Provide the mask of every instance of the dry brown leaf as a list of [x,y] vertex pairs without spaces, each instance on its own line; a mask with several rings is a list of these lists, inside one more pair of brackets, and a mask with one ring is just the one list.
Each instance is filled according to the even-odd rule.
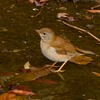
[[83,15],[84,18],[88,20],[91,20],[93,18],[91,16],[87,15]]
[[100,73],[94,72],[92,72],[93,74],[100,77]]
[[50,65],[46,65],[43,67],[38,68],[40,67],[36,68],[38,67],[32,67],[30,72],[28,73],[26,73],[20,74],[14,77],[14,81],[23,81],[21,82],[26,81],[31,81],[41,77],[46,76],[51,73],[50,67],[52,66]]
[[[20,94],[16,95],[15,93],[17,92],[18,93],[20,91],[16,91],[13,93],[9,93],[11,92],[4,93],[0,95],[0,100],[27,100],[27,96],[25,95],[18,95]],[[27,93],[26,92],[26,94],[27,94]],[[29,94],[30,94],[30,93],[29,92]]]
[[40,0],[40,2],[45,2],[49,0],[47,0]]
[[16,100],[16,95],[12,93],[5,93],[0,95],[0,100]]
[[95,13],[100,13],[100,10],[87,10],[88,12]]
[[57,16],[57,18],[62,20],[69,21],[76,21],[77,19],[72,16],[71,16],[67,13],[58,13]]
[[34,3],[36,1],[34,0],[27,0],[31,3]]
[[39,1],[35,0],[36,7],[37,6],[42,6],[49,0],[41,0]]
[[35,3],[36,6],[42,6],[49,0],[27,0],[31,3]]
[[52,80],[46,79],[38,79],[34,81],[34,82],[38,83],[42,83],[50,85],[56,84],[57,82]]
[[[30,91],[27,91],[15,89],[7,92],[12,94],[13,92],[13,94],[22,95],[32,95],[32,96],[36,94]],[[0,100],[1,100],[1,99],[0,98]]]

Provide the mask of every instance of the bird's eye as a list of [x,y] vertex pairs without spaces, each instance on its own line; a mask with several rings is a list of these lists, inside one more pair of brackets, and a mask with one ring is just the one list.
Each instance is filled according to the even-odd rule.
[[43,35],[46,35],[46,33],[43,33]]

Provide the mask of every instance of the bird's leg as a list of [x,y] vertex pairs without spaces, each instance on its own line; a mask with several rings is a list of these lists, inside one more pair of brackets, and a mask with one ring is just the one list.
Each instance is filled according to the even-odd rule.
[[57,71],[57,72],[61,72],[65,70],[61,70],[67,62],[68,60],[64,62]]
[[68,60],[66,60],[60,67],[58,70],[54,70],[50,69],[51,71],[55,73],[58,72],[64,72],[64,70],[61,70],[65,64],[66,64]]
[[58,62],[54,62],[51,66],[56,66],[54,65]]
[[50,68],[54,67],[57,62],[54,62],[50,67]]

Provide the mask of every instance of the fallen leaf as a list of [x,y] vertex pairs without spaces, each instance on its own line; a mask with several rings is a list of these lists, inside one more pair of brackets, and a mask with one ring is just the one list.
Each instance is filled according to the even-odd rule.
[[47,79],[38,79],[34,81],[37,83],[42,83],[50,85],[56,84],[57,82]]
[[91,20],[93,18],[91,16],[87,15],[83,15],[84,18],[88,20]]
[[5,93],[0,95],[0,100],[16,100],[16,95],[12,93]]
[[36,7],[37,6],[42,6],[49,0],[35,0]]
[[18,70],[24,73],[30,73],[31,71],[32,70],[28,69],[21,68]]
[[[46,65],[43,67],[38,68],[40,67],[36,68],[38,67],[32,67],[30,72],[28,73],[22,73],[13,77],[15,78],[12,80],[17,81],[22,81],[20,82],[26,81],[30,81],[35,80],[41,77],[46,76],[51,73],[50,67],[52,66],[50,65]],[[54,65],[54,67],[55,67],[55,66]]]
[[94,72],[92,72],[93,74],[100,77],[100,73]]
[[73,17],[66,13],[58,13],[57,16],[58,19],[69,21],[76,21],[77,19]]
[[[27,96],[25,95],[17,95],[14,93],[6,92],[8,93],[4,93],[0,95],[0,100],[27,100]],[[32,94],[31,96],[33,96]],[[29,94],[30,94],[30,93],[29,92]],[[29,96],[29,95],[28,94],[28,96]]]
[[36,1],[34,0],[27,0],[31,3],[34,3]]
[[15,89],[7,92],[9,93],[13,93],[19,95],[33,95],[31,96],[35,95],[35,93],[28,91],[21,90]]
[[85,10],[92,13],[100,13],[100,10]]
[[17,84],[19,85],[15,85],[11,84],[13,85],[12,88],[13,89],[23,90],[25,91],[29,91],[31,90],[27,87],[22,85]]
[[49,0],[27,0],[31,3],[35,3],[36,6],[42,6]]
[[1,74],[0,72],[0,76],[6,76],[4,77],[8,76],[6,77],[11,76],[15,74],[15,72],[2,72]]
[[45,2],[49,0],[47,0],[40,0],[40,2]]
[[[10,81],[12,84],[20,82],[28,81],[32,81],[37,79],[41,77],[47,76],[48,74],[52,73],[51,69],[55,69],[54,67],[56,66],[54,66],[51,68],[51,65],[46,65],[42,67],[30,67],[30,71],[22,73],[13,73],[15,74],[8,76],[10,77],[6,76],[1,76],[0,79],[0,84],[4,86],[6,85],[5,82],[5,81],[8,82],[8,86]],[[9,88],[12,89],[12,86]]]
[[31,66],[29,62],[26,62],[24,65],[24,69],[30,69],[30,65]]

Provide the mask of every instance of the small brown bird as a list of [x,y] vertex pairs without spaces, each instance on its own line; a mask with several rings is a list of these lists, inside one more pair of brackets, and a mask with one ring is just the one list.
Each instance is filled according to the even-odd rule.
[[40,47],[42,52],[44,56],[51,60],[51,61],[55,61],[54,65],[55,64],[58,62],[63,62],[63,63],[58,70],[52,71],[55,72],[61,72],[61,70],[63,67],[67,62],[68,61],[73,62],[78,64],[82,64],[84,65],[92,61],[92,58],[85,56],[83,55],[86,54],[95,54],[95,53],[81,49],[78,48],[72,44],[71,44],[69,40],[65,40],[61,37],[56,35],[51,29],[47,28],[43,28],[39,30],[36,30],[37,34],[38,32],[41,38],[40,45]]

